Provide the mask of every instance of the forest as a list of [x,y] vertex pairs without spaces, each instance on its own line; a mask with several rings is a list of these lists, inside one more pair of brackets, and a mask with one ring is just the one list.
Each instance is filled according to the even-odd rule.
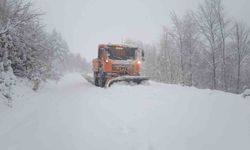
[[1,0],[0,3],[0,87],[2,95],[11,101],[11,88],[15,83],[15,77],[22,77],[34,82],[34,90],[38,89],[40,83],[45,81],[48,79],[59,80],[63,73],[70,71],[79,71],[87,68],[87,61],[79,54],[75,54],[71,53],[66,42],[59,33],[55,30],[50,33],[45,30],[45,25],[41,21],[42,12],[35,10],[31,2],[27,2],[22,0]]

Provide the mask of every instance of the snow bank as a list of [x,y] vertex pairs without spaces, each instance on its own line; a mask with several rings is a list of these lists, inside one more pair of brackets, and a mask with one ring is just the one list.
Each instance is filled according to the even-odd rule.
[[12,69],[10,67],[9,70],[7,72],[3,71],[3,64],[4,63],[0,62],[0,103],[3,103],[9,106],[13,105],[12,104],[13,97],[12,97],[14,93],[13,92],[13,87],[15,86],[16,82],[16,78],[13,73]]
[[243,94],[244,99],[245,98],[250,96],[250,89],[246,89]]
[[237,149],[246,150],[250,149],[250,118],[250,101],[246,101],[242,96],[217,91],[207,90],[202,90],[174,85],[169,85],[152,82],[148,84],[136,86],[130,86],[121,84],[113,86],[107,89],[98,88],[85,81],[80,74],[71,74],[66,76],[57,84],[51,82],[43,86],[39,92],[35,93],[24,89],[20,89],[22,94],[17,101],[23,101],[22,104],[16,104],[14,108],[0,111],[0,149],[17,150],[84,150],[98,150],[102,149],[115,150],[126,150],[130,149],[141,150],[153,149],[162,150],[170,149],[173,150],[199,150],[203,149],[216,150],[233,150]]

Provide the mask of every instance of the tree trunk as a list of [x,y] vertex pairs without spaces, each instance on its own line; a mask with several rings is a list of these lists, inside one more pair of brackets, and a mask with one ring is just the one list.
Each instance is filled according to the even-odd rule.
[[238,64],[237,68],[238,66],[237,73],[237,92],[239,95],[240,91],[240,78],[241,66],[240,62],[241,64],[241,58],[239,53],[238,56],[238,62],[237,66]]
[[212,84],[212,89],[217,89],[216,80],[216,68],[215,55],[213,51],[212,56],[212,63],[213,67],[212,72],[213,70],[212,75],[212,80],[213,86]]

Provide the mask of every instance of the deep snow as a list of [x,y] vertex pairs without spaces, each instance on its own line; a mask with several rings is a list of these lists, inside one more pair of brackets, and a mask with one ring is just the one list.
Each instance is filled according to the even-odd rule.
[[36,93],[32,92],[30,88],[25,88],[24,83],[16,87],[16,99],[13,108],[10,108],[0,105],[0,150],[164,150],[168,149],[175,150],[236,150],[234,149],[246,150],[250,150],[250,98],[243,99],[242,96],[222,92],[170,85],[151,82],[147,84],[136,86],[132,86],[119,84],[107,89],[98,88],[90,84],[78,74],[68,74],[58,83],[50,82],[45,85]]

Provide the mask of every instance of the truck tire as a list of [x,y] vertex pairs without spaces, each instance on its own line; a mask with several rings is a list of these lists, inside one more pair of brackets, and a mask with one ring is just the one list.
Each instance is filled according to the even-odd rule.
[[103,87],[103,84],[101,83],[103,83],[101,78],[99,79],[98,80],[98,85],[99,87]]
[[106,83],[106,76],[104,72],[99,79],[98,77],[99,88],[100,87],[104,87]]
[[99,86],[98,83],[99,83],[98,78],[99,77],[94,77],[95,86]]
[[98,81],[99,83],[98,79],[98,75],[97,77],[98,73],[96,72],[94,72],[94,82],[95,86],[98,86]]

